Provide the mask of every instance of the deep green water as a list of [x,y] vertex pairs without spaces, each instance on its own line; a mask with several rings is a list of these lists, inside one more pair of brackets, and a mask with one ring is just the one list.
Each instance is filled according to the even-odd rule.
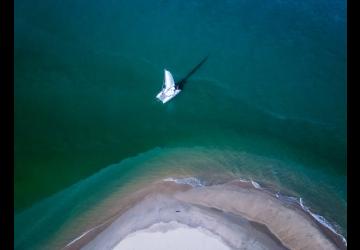
[[[39,1],[16,0],[15,5],[15,197],[15,242],[21,241],[18,235],[34,231],[46,238],[45,232],[54,232],[73,215],[67,212],[82,202],[76,199],[60,198],[73,195],[71,185],[83,185],[84,190],[94,188],[93,184],[76,184],[90,176],[96,179],[98,171],[126,159],[133,163],[130,172],[118,170],[98,181],[102,185],[112,178],[123,185],[148,175],[156,176],[156,168],[165,168],[161,161],[154,161],[150,172],[147,168],[148,157],[136,157],[141,153],[155,157],[167,157],[168,151],[175,150],[179,155],[166,166],[170,169],[184,158],[194,159],[183,165],[184,169],[194,169],[201,175],[212,163],[225,172],[230,171],[236,176],[249,177],[272,182],[304,198],[314,209],[341,228],[346,235],[346,66],[346,2],[337,0],[301,1],[140,1]],[[176,79],[181,79],[208,54],[208,60],[188,81],[183,91],[173,100],[165,105],[156,101],[155,96],[161,88],[164,68],[170,70]],[[279,164],[263,164],[256,156],[252,162],[241,166],[243,153],[283,162]],[[202,147],[200,159],[214,159],[201,164],[188,152]],[[23,226],[39,220],[46,224],[53,221],[51,230],[39,223],[36,229]],[[48,206],[46,218],[36,207]],[[214,166],[212,180],[220,173]],[[64,208],[52,210],[53,206],[62,203]],[[65,195],[53,195],[66,189]],[[207,148],[216,149],[216,154],[209,152]],[[229,155],[226,150],[232,150],[236,156]],[[90,195],[91,191],[85,191],[83,196]],[[52,202],[43,200],[51,196]]]

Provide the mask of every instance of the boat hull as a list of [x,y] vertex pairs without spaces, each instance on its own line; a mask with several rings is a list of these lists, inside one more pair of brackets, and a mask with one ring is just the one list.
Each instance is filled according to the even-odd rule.
[[164,104],[169,101],[173,98],[179,93],[180,93],[181,90],[177,89],[175,90],[171,93],[167,93],[163,91],[161,91],[161,92],[157,94],[156,98],[158,99]]

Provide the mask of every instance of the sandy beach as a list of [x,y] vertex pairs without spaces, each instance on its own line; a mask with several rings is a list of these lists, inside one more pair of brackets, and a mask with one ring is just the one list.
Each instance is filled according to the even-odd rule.
[[68,244],[64,249],[220,249],[346,249],[342,245],[327,236],[319,225],[301,209],[284,203],[269,193],[259,188],[258,184],[253,182],[235,181],[221,185],[193,187],[187,184],[167,180],[154,183],[146,188],[134,193],[125,200],[129,205],[116,216],[97,228],[93,228]]
[[194,228],[175,222],[171,222],[169,223],[157,223],[147,229],[136,232],[128,236],[112,249],[117,250],[144,249],[153,250],[165,250],[169,249],[178,250],[186,249],[191,250],[201,249],[214,250],[230,250],[230,248],[225,244],[215,235],[201,228]]

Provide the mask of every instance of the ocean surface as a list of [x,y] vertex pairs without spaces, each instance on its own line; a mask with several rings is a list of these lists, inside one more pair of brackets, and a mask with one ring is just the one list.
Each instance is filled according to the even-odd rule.
[[[347,78],[346,1],[341,0],[295,1],[277,0],[227,1],[200,0],[126,1],[104,1],[16,0],[14,26],[15,94],[14,98],[15,148],[15,249],[37,249],[84,212],[90,210],[114,192],[126,193],[156,179],[184,177],[204,183],[221,183],[230,179],[249,179],[302,200],[310,209],[346,237],[347,218],[346,105]],[[168,69],[177,81],[181,80],[206,57],[206,61],[188,78],[181,93],[165,105],[154,99],[162,86],[164,68]]]

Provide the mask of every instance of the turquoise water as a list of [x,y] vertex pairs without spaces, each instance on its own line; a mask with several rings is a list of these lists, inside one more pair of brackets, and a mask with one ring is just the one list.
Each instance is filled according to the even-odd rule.
[[[340,227],[341,232],[346,235],[346,66],[346,1],[340,1],[176,1],[91,1],[36,1],[16,0],[15,5],[15,211],[15,244],[24,244],[18,235],[26,233],[29,237],[37,232],[38,242],[46,240],[74,215],[68,211],[79,206],[84,209],[92,206],[76,199],[58,197],[77,197],[69,187],[89,178],[97,179],[99,171],[127,159],[136,159],[130,171],[119,170],[98,182],[103,183],[121,180],[121,187],[152,175],[155,180],[161,169],[169,169],[167,174],[181,170],[199,176],[206,172],[211,175],[202,178],[214,180],[224,172],[229,176],[250,178],[273,183],[310,203],[312,208]],[[155,96],[161,88],[164,67],[172,72],[176,80],[183,78],[208,54],[208,59],[188,80],[183,91],[173,100],[165,105],[156,101]],[[147,157],[136,158],[142,153],[168,158],[172,148],[180,154],[165,167],[160,160],[148,170]],[[199,159],[212,159],[204,164],[188,155],[199,147],[203,149]],[[97,201],[114,190],[110,187],[92,198]],[[53,205],[45,205],[47,198],[53,199],[50,204],[62,203],[65,210],[56,210]],[[245,167],[241,165],[243,152],[253,160]],[[46,218],[38,211],[42,205],[50,211]],[[183,166],[175,165],[184,158],[194,159]],[[36,229],[26,226],[33,221],[40,221]],[[262,158],[281,164],[265,164]],[[92,190],[95,186],[85,185],[84,190]],[[90,195],[91,191],[84,191],[83,198]],[[209,172],[208,165],[216,165]]]
[[[194,176],[206,185],[221,183],[235,178],[261,180],[261,186],[271,185],[274,191],[280,191],[291,197],[303,198],[305,205],[310,207],[312,212],[322,215],[340,233],[346,236],[346,201],[343,197],[346,193],[344,179],[339,176],[335,176],[316,169],[316,165],[311,168],[294,162],[284,157],[280,160],[249,153],[252,149],[247,140],[239,140],[237,145],[243,145],[236,148],[222,147],[186,147],[176,146],[163,148],[159,147],[107,167],[95,174],[47,198],[18,214],[15,218],[15,249],[37,249],[43,245],[47,245],[49,249],[57,249],[62,247],[91,228],[98,225],[113,215],[117,205],[116,200],[121,199],[131,190],[136,190],[136,186],[143,186],[150,182],[174,176]],[[276,154],[281,152],[276,143],[271,145],[263,141],[259,141],[263,148],[275,145],[270,151]],[[101,202],[107,200],[108,204]],[[127,186],[131,186],[130,190]]]

